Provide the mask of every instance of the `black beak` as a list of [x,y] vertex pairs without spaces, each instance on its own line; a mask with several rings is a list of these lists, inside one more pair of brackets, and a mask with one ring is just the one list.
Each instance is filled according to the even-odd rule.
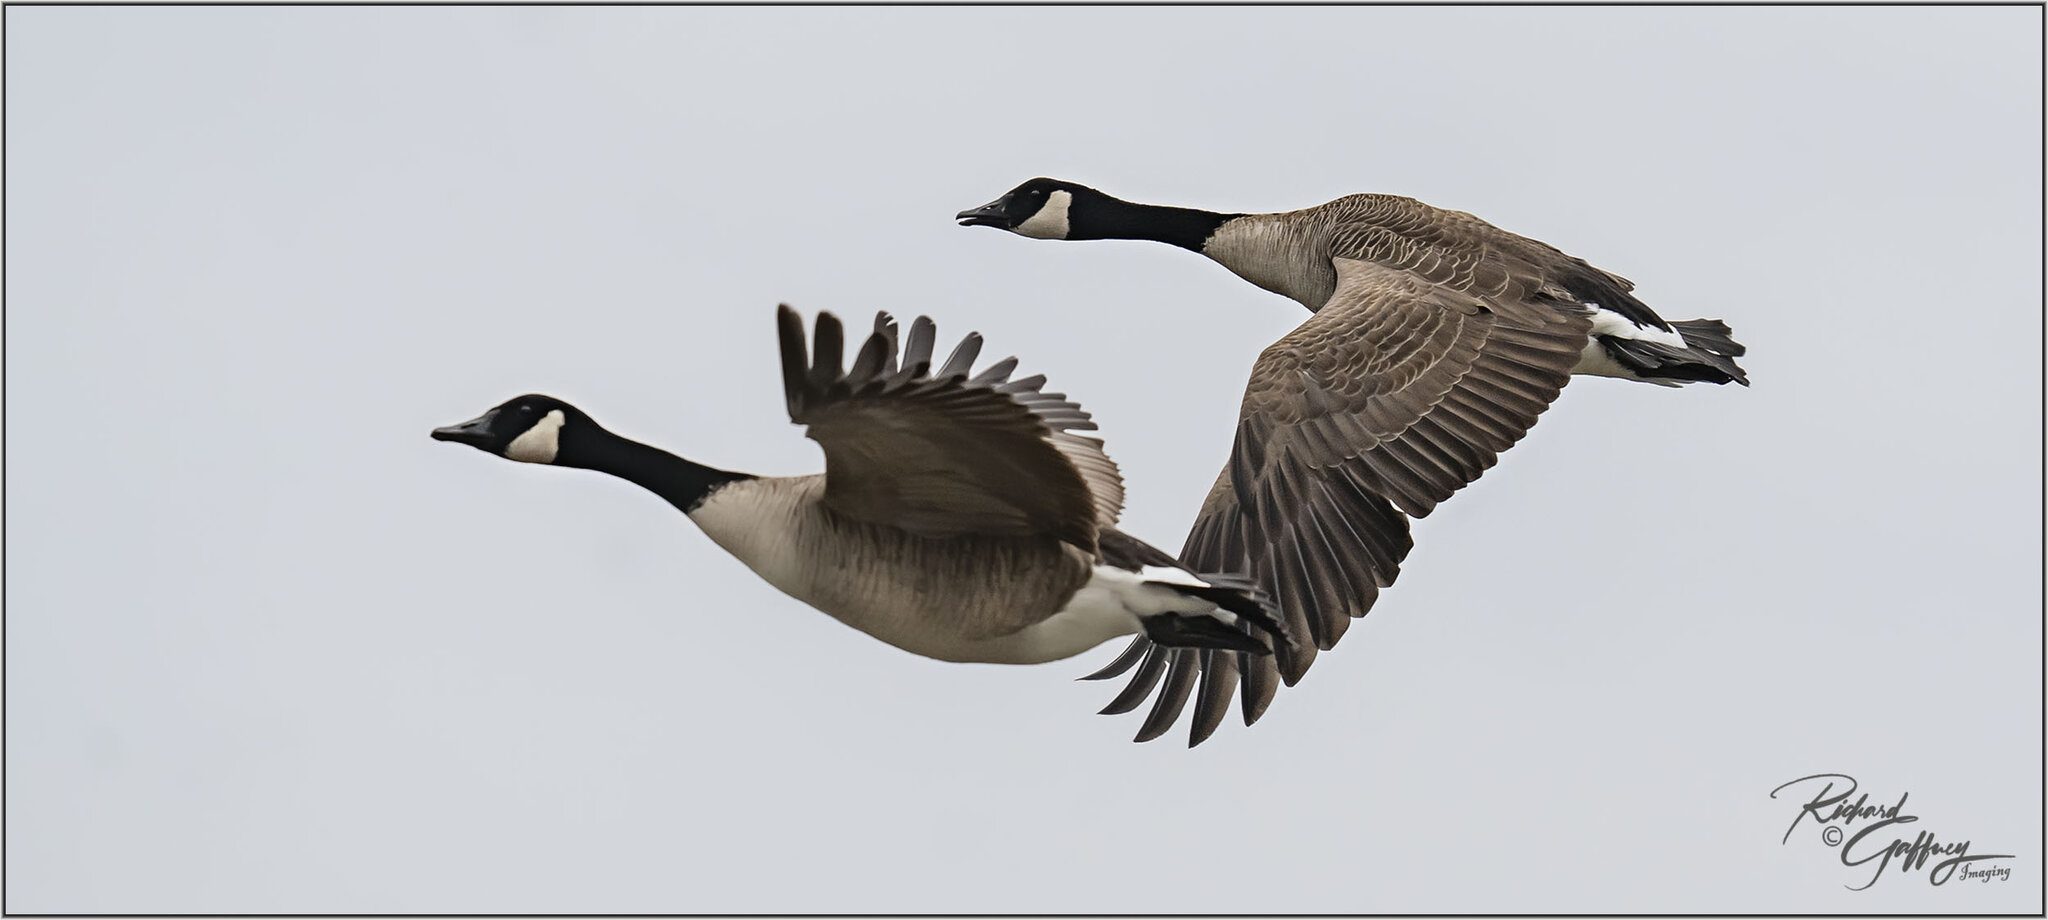
[[494,437],[490,429],[498,410],[493,409],[475,419],[459,424],[432,429],[431,436],[434,440],[458,442],[481,448],[489,444]]
[[1005,199],[999,199],[981,207],[961,212],[955,216],[961,226],[993,226],[1002,229],[1012,229],[1005,205]]

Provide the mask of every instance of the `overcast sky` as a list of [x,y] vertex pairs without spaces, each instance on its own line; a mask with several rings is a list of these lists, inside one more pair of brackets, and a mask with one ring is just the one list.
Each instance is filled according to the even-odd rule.
[[[10,8],[6,13],[6,907],[13,911],[2037,911],[2041,909],[2041,11],[2036,8],[860,9],[285,8]],[[1177,547],[1228,449],[1240,386],[1257,352],[1308,314],[1187,253],[1147,243],[1053,244],[954,226],[950,216],[1043,173],[1139,200],[1256,212],[1379,190],[1469,211],[1626,275],[1666,318],[1724,317],[1749,346],[1754,388],[1663,388],[1581,378],[1499,466],[1421,523],[1399,584],[1254,727],[1133,746],[1138,717],[1095,717],[1115,687],[1074,682],[1121,646],[1033,668],[942,664],[893,650],[773,591],[651,495],[593,474],[507,464],[426,435],[527,390],[567,397],[612,428],[712,464],[778,474],[819,470],[820,454],[783,415],[772,307],[933,315],[947,338],[974,329],[1095,411],[1130,485],[1126,530]],[[1907,792],[1920,829],[2014,858],[2009,880],[1949,882],[1847,869],[1773,787],[1821,771],[1852,774],[1885,805]]]

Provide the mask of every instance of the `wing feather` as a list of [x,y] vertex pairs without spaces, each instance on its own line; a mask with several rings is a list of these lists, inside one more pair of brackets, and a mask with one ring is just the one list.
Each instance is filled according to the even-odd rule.
[[1273,598],[1290,633],[1314,640],[1275,648],[1273,656],[1216,655],[1176,657],[1141,637],[1097,677],[1112,677],[1143,661],[1109,711],[1131,711],[1157,688],[1160,693],[1140,732],[1141,741],[1165,731],[1194,696],[1190,744],[1207,739],[1220,722],[1234,681],[1246,725],[1261,717],[1281,686],[1300,681],[1320,650],[1329,650],[1395,579],[1412,542],[1407,524],[1477,478],[1526,433],[1566,383],[1591,326],[1583,307],[1547,295],[1545,286],[1494,264],[1485,253],[1452,257],[1416,241],[1426,233],[1400,234],[1367,228],[1344,243],[1373,260],[1336,259],[1337,291],[1316,315],[1263,352],[1248,382],[1233,451],[1192,530],[1180,558],[1190,567],[1212,571],[1246,571]]
[[777,312],[785,393],[790,415],[825,450],[827,467],[824,503],[851,517],[928,536],[1049,534],[1093,552],[1099,530],[1115,523],[1123,496],[1120,474],[1098,439],[1070,433],[1097,427],[1088,414],[1062,394],[1043,392],[1044,376],[1010,380],[1016,361],[1006,358],[969,377],[983,346],[979,334],[966,335],[935,374],[930,369],[937,328],[926,316],[914,319],[899,355],[897,325],[886,313],[877,316],[872,332],[861,341],[850,368],[844,364],[845,334],[840,321],[829,313],[819,313],[807,346],[801,317],[785,306]]

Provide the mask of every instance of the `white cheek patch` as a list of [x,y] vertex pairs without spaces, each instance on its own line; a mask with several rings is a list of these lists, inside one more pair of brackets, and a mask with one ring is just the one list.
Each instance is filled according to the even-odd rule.
[[1013,232],[1030,238],[1062,240],[1067,238],[1069,231],[1069,210],[1072,199],[1071,192],[1058,189],[1050,194],[1046,204],[1028,219],[1013,227]]
[[509,459],[523,462],[547,464],[553,462],[559,447],[559,433],[566,420],[563,412],[558,409],[549,412],[540,420],[510,443],[503,454]]

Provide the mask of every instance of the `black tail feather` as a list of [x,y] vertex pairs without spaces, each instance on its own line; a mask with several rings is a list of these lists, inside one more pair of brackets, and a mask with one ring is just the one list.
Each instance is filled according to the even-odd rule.
[[1721,321],[1701,319],[1670,324],[1684,339],[1689,347],[1683,348],[1637,339],[1602,336],[1598,340],[1611,358],[1643,378],[1687,382],[1734,383],[1749,386],[1747,374],[1733,359],[1746,353],[1746,348],[1732,339],[1729,327]]
[[1144,617],[1145,635],[1160,647],[1219,649],[1264,654],[1270,653],[1270,647],[1252,633],[1207,615],[1166,613]]
[[1694,348],[1705,350],[1711,353],[1729,357],[1739,357],[1747,353],[1746,347],[1732,339],[1732,330],[1724,321],[1711,319],[1671,322],[1672,327]]
[[1222,573],[1199,573],[1197,577],[1208,584],[1199,587],[1175,583],[1160,583],[1182,593],[1211,603],[1270,635],[1277,641],[1292,643],[1292,639],[1272,610],[1272,600],[1255,584],[1242,576]]

